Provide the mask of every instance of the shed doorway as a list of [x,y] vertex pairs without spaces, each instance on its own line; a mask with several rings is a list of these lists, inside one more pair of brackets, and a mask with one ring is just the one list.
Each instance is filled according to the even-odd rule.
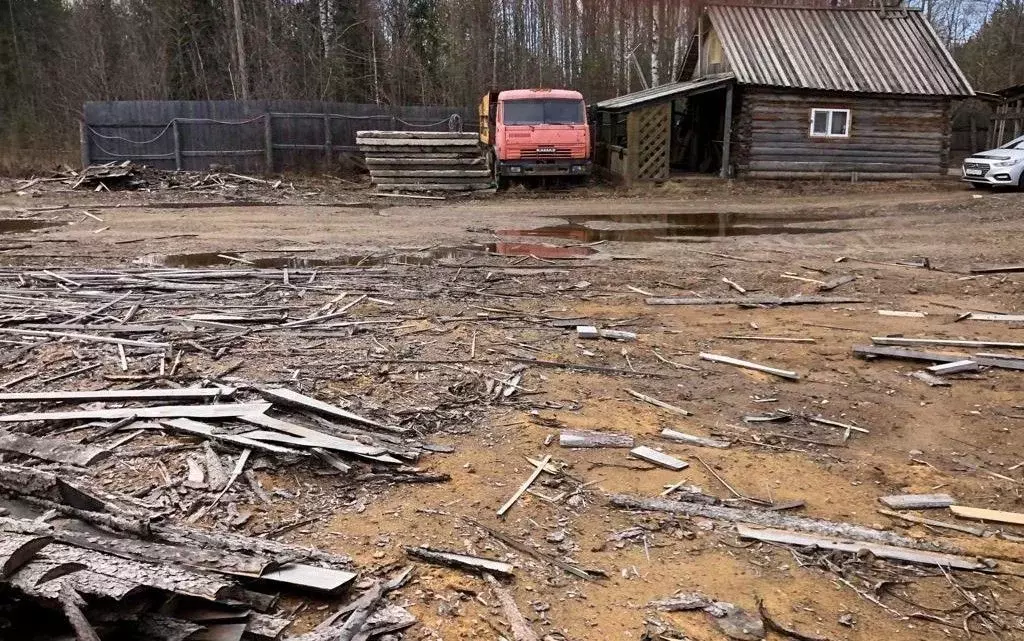
[[731,135],[727,130],[726,113],[731,87],[682,97],[673,102],[669,169],[673,175],[686,174],[703,174],[728,175],[721,170],[728,162],[725,140]]

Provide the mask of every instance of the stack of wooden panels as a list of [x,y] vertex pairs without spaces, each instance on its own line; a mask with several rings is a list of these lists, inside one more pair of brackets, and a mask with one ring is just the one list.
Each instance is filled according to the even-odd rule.
[[465,191],[492,187],[492,179],[475,133],[459,133],[420,131],[358,131],[357,141],[371,175],[372,182],[379,190],[392,191]]

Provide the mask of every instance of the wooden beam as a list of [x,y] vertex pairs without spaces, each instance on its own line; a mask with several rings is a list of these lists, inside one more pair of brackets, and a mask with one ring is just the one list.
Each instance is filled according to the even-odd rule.
[[955,503],[955,499],[951,496],[947,494],[910,494],[906,495],[892,495],[879,497],[879,501],[888,507],[895,510],[914,510],[919,509],[942,508],[951,506]]
[[1024,349],[1024,343],[1018,342],[991,341],[979,340],[966,340],[931,338],[876,337],[872,337],[871,342],[877,345],[905,346],[924,345],[988,348],[1019,349]]

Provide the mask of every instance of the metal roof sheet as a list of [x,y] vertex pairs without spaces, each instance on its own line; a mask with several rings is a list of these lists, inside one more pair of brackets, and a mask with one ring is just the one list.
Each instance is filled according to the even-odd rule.
[[631,108],[642,104],[666,101],[678,96],[696,93],[705,90],[710,90],[729,83],[736,77],[732,72],[711,75],[695,80],[671,83],[609,99],[595,104],[596,108],[606,110],[615,110]]
[[724,51],[738,82],[744,84],[842,91],[915,95],[968,96],[975,94],[968,81],[925,18],[919,11],[909,10],[905,13],[883,13],[876,9],[811,9],[807,8],[716,6],[707,7],[707,15],[721,39]]

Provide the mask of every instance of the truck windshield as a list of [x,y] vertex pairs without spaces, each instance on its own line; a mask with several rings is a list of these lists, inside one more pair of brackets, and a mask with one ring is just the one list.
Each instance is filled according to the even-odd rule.
[[507,125],[569,124],[585,124],[584,103],[578,100],[554,99],[532,100],[523,100],[505,101],[502,121]]

